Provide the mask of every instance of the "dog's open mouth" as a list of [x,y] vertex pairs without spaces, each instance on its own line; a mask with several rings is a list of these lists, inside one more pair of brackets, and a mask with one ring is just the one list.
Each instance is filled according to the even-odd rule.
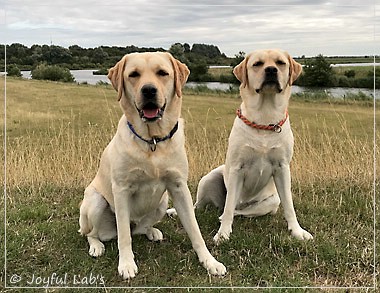
[[141,118],[144,122],[153,122],[162,118],[166,105],[165,103],[164,106],[160,108],[154,103],[150,102],[149,102],[141,109],[140,109],[136,106],[137,109]]

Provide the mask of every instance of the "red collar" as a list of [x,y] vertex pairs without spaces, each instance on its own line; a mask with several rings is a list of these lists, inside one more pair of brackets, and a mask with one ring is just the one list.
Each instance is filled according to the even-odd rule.
[[273,132],[279,133],[282,131],[282,127],[283,125],[286,121],[289,115],[288,116],[288,111],[286,110],[284,119],[280,121],[276,124],[263,125],[257,124],[248,120],[241,112],[241,111],[240,107],[236,112],[237,116],[247,125],[253,128],[264,130],[275,131]]

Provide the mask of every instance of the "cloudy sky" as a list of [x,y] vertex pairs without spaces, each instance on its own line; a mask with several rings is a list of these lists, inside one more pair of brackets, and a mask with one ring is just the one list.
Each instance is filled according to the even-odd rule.
[[314,56],[318,54],[329,55],[367,55],[380,54],[380,0],[296,0],[290,1],[258,0],[254,1],[232,0],[213,0],[209,1],[191,0],[157,0],[153,1],[141,0],[118,0],[104,1],[82,0],[71,1],[65,0],[0,0],[0,43],[20,43],[30,46],[34,44],[53,44],[67,47],[74,44],[84,47],[96,47],[101,45],[118,46],[162,47],[167,49],[174,43],[203,43],[217,45],[222,52],[231,57],[241,51],[247,52],[261,48],[281,48],[287,50],[294,56]]

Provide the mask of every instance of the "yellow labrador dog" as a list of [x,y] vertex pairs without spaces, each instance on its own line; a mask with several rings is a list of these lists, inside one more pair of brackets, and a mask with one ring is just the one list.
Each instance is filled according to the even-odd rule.
[[293,152],[293,137],[288,116],[288,103],[291,93],[291,86],[300,74],[302,70],[301,65],[291,58],[288,53],[280,50],[259,50],[248,54],[242,62],[234,68],[234,73],[240,82],[240,93],[242,100],[230,134],[225,164],[213,170],[200,180],[195,207],[201,207],[210,201],[224,210],[220,218],[221,223],[218,233],[213,237],[216,243],[229,239],[232,228],[233,219],[235,215],[254,217],[277,212],[280,202],[283,206],[285,218],[292,235],[298,239],[306,240],[314,238],[310,233],[301,228],[297,220],[293,204],[291,190],[291,176],[289,167]]
[[[168,53],[158,52],[154,53],[135,53],[124,56],[109,72],[108,76],[118,93],[119,102],[124,114],[118,124],[117,132],[102,154],[98,171],[94,179],[86,189],[80,209],[80,234],[86,235],[90,246],[89,255],[96,257],[101,256],[106,251],[102,242],[118,237],[119,261],[118,272],[125,279],[133,278],[138,271],[132,250],[131,234],[145,234],[149,240],[158,241],[164,239],[161,231],[153,227],[165,214],[169,194],[200,261],[210,274],[223,275],[226,271],[224,265],[215,260],[206,247],[197,223],[192,205],[192,199],[187,185],[188,171],[188,163],[185,151],[183,122],[180,118],[182,89],[189,74],[188,68]],[[135,225],[131,232],[131,222]]]

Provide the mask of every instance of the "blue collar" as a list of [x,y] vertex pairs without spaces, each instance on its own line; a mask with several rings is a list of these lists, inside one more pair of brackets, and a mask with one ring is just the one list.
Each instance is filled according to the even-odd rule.
[[178,129],[178,120],[174,127],[167,136],[160,138],[162,137],[152,137],[152,139],[150,140],[145,139],[138,134],[137,133],[134,128],[132,124],[128,121],[127,120],[127,124],[133,134],[141,140],[149,144],[151,150],[153,153],[156,149],[157,145],[157,143],[165,141],[169,139],[171,139]]

